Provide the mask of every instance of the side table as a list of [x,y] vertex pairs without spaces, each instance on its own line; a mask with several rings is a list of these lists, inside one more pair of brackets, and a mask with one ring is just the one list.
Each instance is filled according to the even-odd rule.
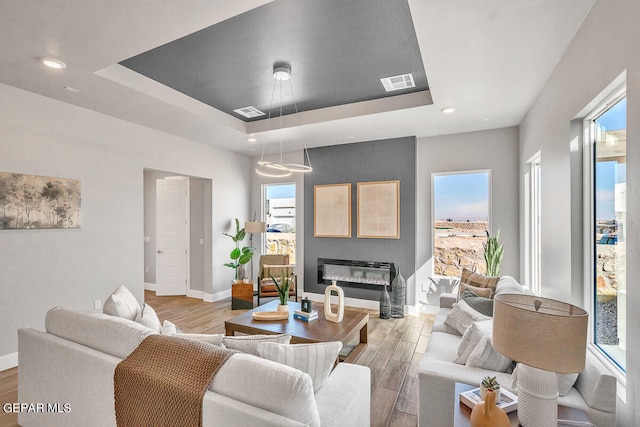
[[253,300],[254,294],[253,287],[253,283],[238,282],[234,282],[232,285],[232,291],[231,306],[232,310],[241,309],[253,309]]
[[[454,427],[470,427],[470,419],[471,409],[460,402],[459,395],[463,392],[477,387],[456,382],[455,386],[454,419]],[[559,405],[558,408],[558,420],[580,421],[579,422],[591,423],[591,422],[587,414],[582,410]],[[512,427],[518,427],[519,423],[516,409],[508,414]],[[559,422],[558,427],[571,425]]]

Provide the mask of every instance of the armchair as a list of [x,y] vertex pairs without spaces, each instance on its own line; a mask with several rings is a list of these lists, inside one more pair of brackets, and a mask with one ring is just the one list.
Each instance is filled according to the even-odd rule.
[[292,285],[289,290],[289,297],[293,296],[297,303],[297,277],[293,270],[293,265],[289,265],[289,256],[280,254],[272,255],[260,255],[259,272],[257,283],[257,304],[260,305],[260,297],[278,297],[277,288],[270,276],[279,279],[284,271],[285,276],[290,276]]

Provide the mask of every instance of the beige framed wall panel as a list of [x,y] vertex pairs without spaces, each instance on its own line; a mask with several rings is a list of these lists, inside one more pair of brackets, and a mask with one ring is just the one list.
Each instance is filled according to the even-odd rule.
[[342,184],[332,184],[318,185],[314,186],[314,237],[326,237],[351,238],[351,183],[344,183]]
[[393,180],[391,181],[357,182],[357,238],[369,238],[400,239],[400,180]]

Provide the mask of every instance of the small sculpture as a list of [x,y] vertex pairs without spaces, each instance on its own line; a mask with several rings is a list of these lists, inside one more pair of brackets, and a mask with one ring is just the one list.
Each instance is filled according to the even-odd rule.
[[[335,279],[331,285],[327,286],[325,290],[324,307],[324,313],[326,320],[336,323],[340,323],[343,319],[344,315],[344,292],[342,288],[337,286]],[[331,296],[332,292],[336,292],[338,299],[338,303],[337,312],[333,313],[331,305]]]

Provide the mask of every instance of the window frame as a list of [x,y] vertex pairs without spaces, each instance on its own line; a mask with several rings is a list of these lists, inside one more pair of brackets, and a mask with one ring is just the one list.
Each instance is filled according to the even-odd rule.
[[[595,286],[595,248],[595,180],[595,120],[601,116],[623,99],[627,97],[626,82],[625,80],[593,107],[583,119],[583,208],[584,216],[583,220],[584,286],[584,304],[592,314],[596,309]],[[626,389],[626,370],[621,367],[617,361],[595,342],[595,326],[596,318],[594,314],[589,324],[587,348],[602,362],[617,379],[621,387]],[[620,386],[617,394],[620,396]]]
[[[260,221],[268,222],[267,200],[267,188],[271,186],[280,186],[293,185],[294,189],[294,196],[296,208],[295,220],[296,224],[296,231],[294,234],[296,249],[298,242],[298,199],[297,195],[298,189],[298,184],[294,181],[284,181],[282,182],[263,183],[262,186],[261,209]],[[266,231],[260,234],[260,254],[267,254],[267,248],[268,234]]]
[[[524,177],[525,229],[525,286],[538,295],[542,294],[541,283],[541,242],[539,238],[541,230],[541,223],[536,224],[535,219],[541,216],[541,212],[542,191],[540,177],[541,173],[542,159],[541,152],[539,151],[525,163],[528,169]],[[533,255],[537,252],[538,256]]]
[[455,175],[470,174],[487,173],[488,196],[488,211],[487,228],[491,234],[492,232],[492,169],[488,168],[479,169],[459,170],[454,171],[432,172],[431,175],[431,220],[430,224],[431,230],[431,278],[438,280],[444,278],[446,279],[452,277],[436,274],[434,270],[435,265],[434,261],[435,249],[435,220],[435,177],[438,176]]

